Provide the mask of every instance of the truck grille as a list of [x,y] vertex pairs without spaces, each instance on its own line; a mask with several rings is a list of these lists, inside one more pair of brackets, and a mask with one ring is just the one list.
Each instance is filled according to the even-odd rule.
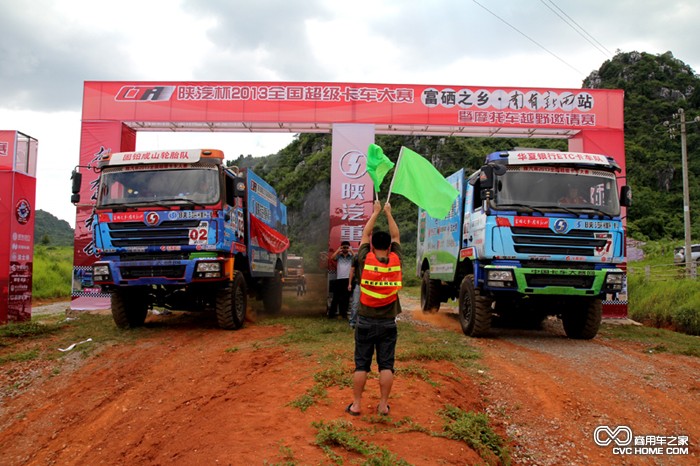
[[513,237],[514,249],[516,253],[542,255],[564,255],[595,256],[595,248],[601,248],[605,246],[608,238],[595,238],[596,230],[572,230],[563,234],[559,234],[549,229],[537,228],[511,227]]
[[172,279],[183,278],[185,274],[185,265],[177,265],[175,266],[121,266],[120,271],[123,279],[127,280],[148,277],[150,278],[155,277],[163,277]]
[[556,275],[541,275],[525,274],[525,277],[528,287],[563,286],[584,289],[588,289],[592,288],[595,277],[593,276],[578,276]]
[[141,222],[129,222],[109,223],[108,226],[113,246],[118,247],[171,246],[189,245],[189,229],[199,226],[199,219],[193,220],[188,220],[166,221],[157,226],[148,226]]

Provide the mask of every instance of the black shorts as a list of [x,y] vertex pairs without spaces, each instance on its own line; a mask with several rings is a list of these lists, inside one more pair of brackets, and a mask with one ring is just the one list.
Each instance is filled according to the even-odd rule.
[[370,372],[372,360],[375,350],[379,371],[386,370],[394,371],[395,351],[397,339],[397,327],[395,319],[378,319],[361,316],[359,316],[355,330],[355,371],[361,371]]

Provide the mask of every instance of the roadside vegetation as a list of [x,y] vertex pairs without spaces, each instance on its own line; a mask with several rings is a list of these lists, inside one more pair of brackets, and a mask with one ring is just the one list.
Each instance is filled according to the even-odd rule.
[[33,279],[32,288],[32,296],[34,300],[69,299],[71,295],[73,260],[73,246],[50,246],[38,244],[34,248]]
[[700,277],[687,277],[683,266],[676,265],[673,261],[673,246],[680,246],[680,242],[662,241],[648,242],[642,247],[646,257],[642,260],[628,263],[629,317],[648,326],[677,331],[691,335],[700,335]]

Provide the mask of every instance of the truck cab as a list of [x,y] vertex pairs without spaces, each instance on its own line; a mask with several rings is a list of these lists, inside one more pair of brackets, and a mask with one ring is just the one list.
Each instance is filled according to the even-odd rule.
[[280,309],[283,268],[286,252],[286,207],[279,200],[273,188],[250,170],[239,170],[235,167],[225,167],[223,151],[210,149],[142,151],[108,154],[100,161],[97,170],[99,174],[92,224],[94,250],[99,259],[92,265],[93,281],[111,295],[113,316],[117,325],[126,328],[142,325],[150,307],[160,306],[175,310],[214,310],[221,328],[238,328],[244,324],[248,295],[261,299],[269,312],[276,312]]
[[452,212],[443,220],[432,219],[425,212],[419,211],[418,272],[422,279],[422,304],[425,311],[438,308],[441,302],[456,298],[460,300],[460,320],[465,334],[479,337],[489,332],[492,323],[504,322],[539,323],[549,314],[562,318],[566,334],[573,338],[592,338],[597,332],[601,320],[602,296],[622,290],[623,271],[617,266],[625,261],[624,229],[621,220],[621,206],[629,205],[630,193],[626,187],[618,188],[617,179],[618,166],[612,158],[597,154],[537,150],[498,151],[488,155],[481,169],[466,177],[462,169],[449,177],[460,193]]

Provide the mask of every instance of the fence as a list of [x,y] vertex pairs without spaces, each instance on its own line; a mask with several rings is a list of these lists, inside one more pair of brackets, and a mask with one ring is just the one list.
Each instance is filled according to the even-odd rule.
[[697,270],[698,266],[697,262],[691,262],[690,270],[687,271],[684,263],[676,263],[636,266],[628,263],[627,272],[629,276],[643,274],[648,281],[670,281],[685,278],[694,279],[698,279]]

